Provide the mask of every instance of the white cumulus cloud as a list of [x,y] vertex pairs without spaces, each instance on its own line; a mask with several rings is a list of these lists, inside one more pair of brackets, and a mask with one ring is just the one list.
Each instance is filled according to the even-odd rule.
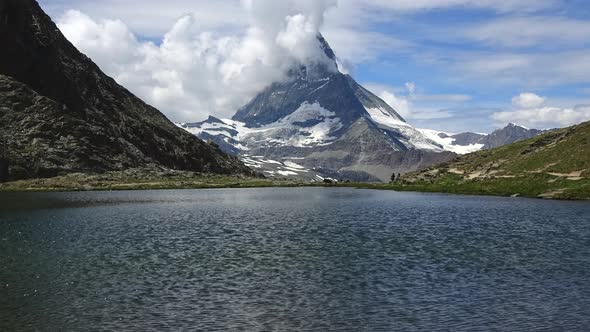
[[540,107],[544,104],[546,99],[536,94],[532,93],[521,93],[520,95],[516,96],[512,99],[512,104],[518,107],[527,109]]
[[530,127],[543,129],[561,127],[566,127],[590,120],[590,105],[580,105],[570,108],[546,107],[494,113],[492,116],[493,119],[501,123],[516,123]]
[[413,105],[414,94],[416,89],[415,83],[411,82],[406,82],[403,89],[398,89],[388,86],[372,83],[366,83],[365,86],[366,87],[390,106],[400,115],[407,120],[408,119],[413,118],[414,114]]
[[293,0],[272,2],[260,0],[245,0],[241,2],[249,23],[242,34],[222,34],[203,30],[196,15],[186,15],[180,18],[166,34],[160,44],[149,41],[142,41],[120,20],[94,19],[79,11],[68,10],[58,21],[58,26],[69,40],[92,59],[108,74],[142,98],[162,111],[173,121],[197,121],[209,115],[229,117],[258,92],[274,81],[284,79],[288,69],[298,63],[323,62],[327,59],[316,37],[323,23],[323,13],[335,3],[331,0]]
[[533,93],[524,93],[513,98],[512,102],[516,109],[509,111],[496,112],[491,115],[492,119],[501,124],[510,123],[516,123],[530,127],[542,129],[561,127],[566,127],[590,120],[590,105],[579,105],[572,107],[561,107],[545,106],[546,98],[541,97]]
[[433,120],[451,117],[450,113],[446,108],[453,106],[460,106],[471,99],[470,95],[458,94],[425,94],[418,88],[414,82],[406,82],[403,88],[397,88],[390,86],[370,82],[363,85],[374,93],[380,98],[393,108],[403,117],[411,123],[413,123],[417,120]]
[[411,103],[408,98],[396,96],[394,93],[387,91],[382,91],[379,95],[380,98],[393,108],[400,115],[405,118],[409,118],[411,115]]

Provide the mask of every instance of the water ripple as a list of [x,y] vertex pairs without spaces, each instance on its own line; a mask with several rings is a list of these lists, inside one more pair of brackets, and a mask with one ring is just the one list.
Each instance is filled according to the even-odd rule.
[[256,189],[246,190],[171,191],[32,194],[0,194],[0,330],[122,330],[131,331],[164,330],[237,331],[413,331],[436,330],[469,331],[479,330],[584,331],[590,324],[590,205],[583,203],[384,192],[346,189]]

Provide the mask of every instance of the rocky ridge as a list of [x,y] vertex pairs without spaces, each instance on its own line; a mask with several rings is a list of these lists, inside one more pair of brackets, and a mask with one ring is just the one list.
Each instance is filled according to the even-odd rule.
[[61,33],[57,27],[34,0],[1,0],[0,8],[0,72],[0,166],[7,161],[9,165],[7,175],[0,171],[0,178],[12,180],[54,176],[76,172],[94,173],[139,168],[147,166],[207,173],[238,174],[252,174],[251,170],[233,156],[228,156],[216,147],[205,143],[177,127],[156,109],[148,105],[106,75],[87,57],[76,49]]

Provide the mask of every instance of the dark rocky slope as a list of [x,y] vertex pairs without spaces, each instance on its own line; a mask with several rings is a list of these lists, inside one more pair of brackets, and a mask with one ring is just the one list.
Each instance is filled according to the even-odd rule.
[[538,130],[536,129],[530,129],[510,123],[506,127],[497,130],[481,139],[479,143],[484,144],[484,149],[491,149],[499,147],[520,141],[532,138],[545,133],[549,131]]
[[0,0],[0,96],[0,159],[9,161],[10,179],[45,177],[74,172],[100,172],[150,166],[199,172],[252,174],[236,157],[227,156],[214,146],[207,144],[178,128],[157,110],[142,101],[102,72],[90,59],[76,49],[61,33],[57,27],[34,0]]

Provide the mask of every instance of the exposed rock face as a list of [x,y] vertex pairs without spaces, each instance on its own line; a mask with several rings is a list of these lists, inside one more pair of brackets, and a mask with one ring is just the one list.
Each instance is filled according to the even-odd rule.
[[360,85],[351,77],[338,70],[335,55],[322,36],[317,37],[326,57],[316,62],[301,64],[289,72],[287,80],[272,84],[236,113],[232,120],[209,119],[203,122],[179,125],[200,137],[215,140],[221,148],[230,153],[280,161],[293,160],[300,165],[329,177],[362,181],[389,181],[392,173],[406,173],[434,163],[452,159],[456,155],[445,151],[441,145],[429,139],[409,124],[385,102]]
[[0,0],[0,95],[0,137],[4,137],[6,154],[10,157],[10,179],[18,179],[53,176],[71,172],[99,172],[149,166],[200,172],[252,174],[250,170],[236,158],[228,156],[215,147],[207,144],[178,128],[156,109],[143,102],[102,72],[91,60],[81,53],[63,36],[55,25],[34,0]]
[[547,132],[542,130],[531,129],[516,125],[511,123],[504,128],[497,130],[483,138],[480,142],[484,145],[483,149],[490,149],[502,146],[516,142],[532,138]]
[[446,137],[451,137],[455,139],[454,143],[457,145],[465,146],[473,144],[481,144],[481,140],[488,136],[486,136],[486,135],[468,132],[464,133],[448,136],[450,135],[440,134],[445,136]]
[[[210,126],[210,130],[206,131],[200,131],[198,137],[205,141],[212,141],[216,143],[221,150],[231,155],[240,155],[239,142],[234,138],[239,134],[234,128],[228,128],[226,124],[221,120],[212,116],[210,116],[207,120],[200,122],[188,124],[185,124],[185,129],[194,129],[198,130],[204,126]],[[218,138],[223,135],[223,140]]]

